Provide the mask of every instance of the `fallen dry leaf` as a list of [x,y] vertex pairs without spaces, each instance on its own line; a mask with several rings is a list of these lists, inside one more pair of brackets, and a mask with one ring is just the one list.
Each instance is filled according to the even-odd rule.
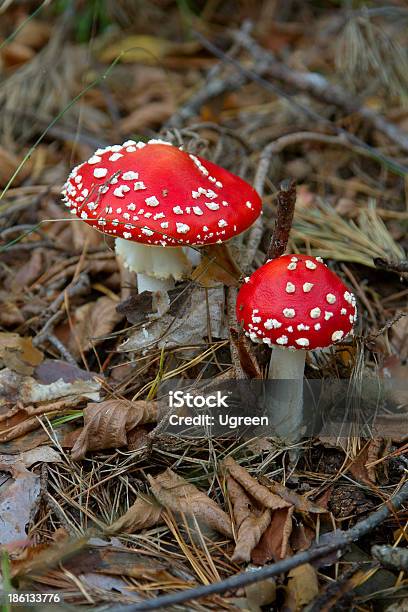
[[236,525],[238,530],[235,549],[231,559],[236,562],[248,562],[251,557],[251,552],[258,543],[263,533],[270,523],[271,515],[270,509],[262,510],[255,508],[242,487],[230,476],[227,478],[227,490],[233,506],[233,512]]
[[[10,178],[14,173],[22,161],[22,157],[18,157],[11,152],[0,146],[0,187],[5,187]],[[31,171],[32,165],[31,161],[30,160],[24,165],[16,176],[13,182],[14,187],[20,185],[29,175]],[[17,57],[21,58],[23,62],[27,60],[26,53],[30,54],[33,52],[26,47],[17,44],[13,46],[13,51],[17,51],[15,55],[13,52],[13,57]],[[11,59],[11,45],[10,45],[3,48],[3,58],[6,51]],[[22,55],[20,56],[20,51],[22,51]]]
[[244,489],[252,497],[263,506],[274,510],[282,508],[289,507],[291,504],[269,491],[268,488],[262,485],[248,473],[246,469],[242,467],[231,457],[227,457],[222,464],[224,468]]
[[143,400],[132,402],[125,400],[113,399],[98,403],[88,404],[84,411],[84,428],[72,448],[72,459],[77,460],[82,459],[88,451],[121,447],[127,445],[127,433],[136,426],[157,421],[157,403]]
[[194,42],[177,43],[157,36],[143,35],[133,35],[125,38],[104,48],[100,54],[100,60],[104,62],[111,62],[116,58],[124,51],[126,51],[121,57],[121,62],[130,63],[140,62],[144,64],[156,64],[158,60],[162,60],[168,56],[189,55],[196,53],[201,47],[200,43]]
[[376,442],[376,440],[371,440],[359,453],[349,466],[349,471],[355,479],[369,485],[376,482],[376,476],[375,469],[373,466],[370,470],[366,467],[369,462],[369,453],[371,461],[377,459],[376,453],[378,449]]
[[220,508],[216,502],[211,499],[192,484],[189,483],[170,469],[166,470],[155,478],[148,474],[148,479],[153,493],[157,500],[166,508],[176,513],[182,513],[188,516],[194,516],[197,520],[199,524],[202,523],[230,538],[233,538],[231,523],[229,516]]
[[294,552],[302,551],[306,550],[310,547],[313,542],[315,538],[315,534],[313,530],[309,527],[302,524],[303,523],[297,523],[299,524],[294,524],[290,538],[290,545]]
[[117,302],[106,296],[102,296],[93,302],[89,302],[78,308],[75,313],[74,329],[68,343],[68,348],[75,356],[79,357],[81,350],[85,352],[102,342],[105,336],[110,334],[113,330],[116,324],[120,321],[121,317],[116,310]]
[[49,446],[42,446],[20,453],[17,455],[0,455],[0,464],[12,466],[17,463],[21,463],[27,468],[34,464],[39,462],[54,463],[61,461],[61,456],[56,450]]
[[39,476],[27,470],[21,462],[17,462],[12,465],[6,463],[0,464],[0,470],[10,473],[12,478],[3,483],[0,488],[0,545],[8,544],[14,541],[26,538],[26,526],[36,511],[41,489]]
[[3,365],[20,374],[26,375],[30,375],[34,372],[34,367],[40,364],[43,359],[43,353],[32,345],[31,338],[20,337],[17,333],[0,332],[0,367]]
[[292,530],[292,518],[294,510],[293,505],[292,507],[275,510],[272,514],[272,518],[269,526],[264,533],[258,544],[252,552],[251,558],[253,563],[257,565],[263,565],[269,561],[277,561],[291,554],[291,550],[289,544],[289,540]]
[[227,286],[239,286],[239,280],[241,275],[241,271],[236,263],[227,244],[215,244],[202,248],[200,252],[202,258],[200,263],[193,271],[191,278],[204,287],[210,287],[215,285],[221,283]]
[[293,599],[295,606],[294,610],[300,610],[312,601],[318,595],[319,587],[316,571],[311,564],[306,563],[290,570],[288,573],[288,590]]
[[147,529],[163,522],[163,519],[161,518],[162,508],[152,496],[139,496],[126,513],[119,518],[111,525],[105,529],[105,534],[110,535],[124,533],[134,533],[143,529]]
[[70,382],[66,382],[61,378],[49,384],[40,384],[33,378],[29,376],[22,376],[4,367],[0,372],[0,407],[10,403],[16,404],[18,402],[25,404],[29,404],[57,400],[63,398],[86,398],[92,401],[98,401],[101,382],[95,377],[86,380],[80,379]]
[[324,508],[320,507],[305,497],[289,489],[280,483],[269,479],[261,475],[260,479],[261,483],[274,493],[295,507],[297,511],[308,513],[325,513],[328,511]]
[[[172,309],[161,317],[146,324],[134,331],[126,342],[119,346],[119,351],[127,351],[140,350],[157,344],[159,348],[165,347],[168,349],[176,346],[201,344],[203,339],[208,336],[210,330],[213,338],[223,339],[227,337],[224,288],[220,286],[208,289],[195,286],[186,299],[185,292],[181,298],[183,306],[182,311],[174,315]],[[177,299],[177,304],[181,303]]]

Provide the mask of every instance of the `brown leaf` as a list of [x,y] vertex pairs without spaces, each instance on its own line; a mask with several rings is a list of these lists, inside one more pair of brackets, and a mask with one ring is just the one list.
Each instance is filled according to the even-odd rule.
[[307,563],[291,569],[288,573],[288,590],[295,603],[295,610],[300,610],[312,601],[318,595],[319,589],[317,574],[313,566]]
[[32,345],[32,338],[25,338],[21,337],[17,334],[5,332],[0,332],[0,367],[3,360],[3,366],[6,366],[18,374],[29,375],[33,373],[34,367],[40,364],[43,359],[43,353]]
[[307,550],[311,545],[315,538],[315,533],[311,528],[300,523],[293,526],[292,532],[290,538],[290,543],[291,547],[295,552]]
[[152,491],[157,500],[165,507],[176,513],[182,513],[188,516],[194,516],[199,521],[232,539],[232,530],[230,518],[217,504],[204,493],[197,489],[193,484],[189,483],[170,469],[169,469],[154,478],[150,475],[148,477]]
[[[369,450],[374,441],[370,441],[362,450],[350,465],[349,470],[353,477],[357,480],[366,484],[372,484],[376,479],[375,474],[375,470],[371,469],[369,473],[366,465],[368,461]],[[373,453],[375,448],[373,447]]]
[[291,554],[292,552],[289,546],[289,540],[292,529],[292,518],[295,507],[292,507],[275,510],[272,514],[272,518],[269,527],[267,528],[258,544],[254,549],[251,556],[252,562],[258,565],[262,565],[271,560],[277,561]]
[[80,357],[80,349],[85,352],[91,348],[104,340],[104,336],[109,335],[113,330],[116,324],[120,321],[121,317],[116,310],[117,302],[104,295],[94,302],[90,302],[85,304],[76,310],[75,315],[75,327],[74,332],[68,343],[68,348],[76,357]]
[[142,529],[147,529],[163,522],[163,519],[161,518],[162,508],[155,500],[152,496],[145,496],[143,497],[138,497],[132,506],[124,514],[105,530],[106,535],[110,535],[124,533],[134,533]]
[[157,36],[138,34],[128,36],[106,47],[104,47],[100,54],[101,61],[109,63],[119,56],[124,50],[128,50],[121,57],[121,61],[127,63],[140,62],[144,64],[156,64],[158,60],[162,60],[168,56],[190,55],[196,53],[201,47],[200,43],[193,41],[179,43]]
[[138,425],[156,422],[157,418],[157,403],[143,400],[134,402],[113,399],[102,402],[88,404],[84,411],[84,429],[76,441],[72,449],[72,456],[74,460],[82,459],[88,451],[120,447],[127,445],[127,433]]
[[226,470],[244,489],[248,493],[261,505],[274,510],[282,508],[289,507],[291,504],[282,499],[268,490],[268,488],[258,483],[258,481],[253,477],[231,457],[227,457],[223,462],[223,466]]
[[280,483],[275,481],[272,481],[262,475],[259,480],[270,490],[293,506],[299,511],[313,513],[324,513],[328,511],[326,509],[318,506],[303,496],[289,489]]
[[166,122],[174,113],[176,108],[172,99],[171,96],[166,96],[163,100],[150,102],[149,104],[136,109],[129,115],[119,122],[119,128],[122,133],[139,131],[142,128],[154,127]]
[[12,465],[6,463],[0,464],[0,470],[11,473],[12,477],[11,479],[2,484],[0,491],[0,546],[26,537],[26,525],[32,517],[38,503],[40,492],[40,477],[32,472],[28,471],[22,463],[18,462]]
[[262,511],[257,508],[254,508],[251,501],[241,486],[233,478],[229,476],[227,480],[227,487],[229,495],[233,505],[233,512],[238,531],[236,545],[234,552],[232,556],[232,561],[239,562],[248,562],[251,557],[251,552],[258,543],[263,533],[270,523],[271,515],[270,508]]
[[239,280],[241,275],[241,271],[236,263],[227,244],[213,244],[201,249],[202,260],[192,273],[191,278],[197,282],[202,286],[207,287],[211,287],[218,283],[222,283],[227,286],[239,286]]
[[44,253],[42,249],[36,248],[32,253],[30,259],[20,267],[13,277],[11,284],[11,288],[14,293],[19,293],[26,287],[30,286],[41,274],[43,272],[44,262]]
[[0,325],[3,327],[11,327],[15,326],[20,325],[24,322],[24,317],[20,309],[14,300],[10,299],[10,292],[0,290],[0,302],[1,306],[0,313]]

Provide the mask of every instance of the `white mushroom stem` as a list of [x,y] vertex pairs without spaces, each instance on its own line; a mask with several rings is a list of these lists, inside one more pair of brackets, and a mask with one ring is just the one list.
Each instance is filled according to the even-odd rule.
[[174,286],[174,281],[183,279],[190,274],[192,266],[188,257],[185,253],[183,247],[160,247],[141,244],[120,238],[116,238],[115,245],[116,254],[121,258],[125,267],[137,274],[138,286],[139,293],[146,291],[166,291],[170,289]]
[[290,350],[274,346],[268,372],[268,379],[274,381],[272,397],[267,396],[267,409],[269,417],[269,424],[280,438],[294,443],[302,436],[303,406],[303,382],[306,352],[305,350]]

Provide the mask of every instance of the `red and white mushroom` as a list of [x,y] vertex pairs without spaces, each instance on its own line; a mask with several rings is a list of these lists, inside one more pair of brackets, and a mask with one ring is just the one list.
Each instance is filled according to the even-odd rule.
[[169,288],[174,282],[186,276],[191,269],[191,264],[185,252],[186,247],[197,247],[226,241],[246,230],[261,213],[261,201],[255,190],[242,179],[209,161],[188,153],[163,140],[151,140],[146,143],[129,140],[124,143],[97,150],[88,161],[73,169],[64,187],[63,194],[65,203],[75,215],[103,233],[116,237],[115,248],[127,267],[138,274],[138,289],[154,291]]
[[304,255],[284,255],[266,263],[254,272],[251,277],[247,277],[238,294],[236,309],[238,321],[252,341],[266,344],[273,348],[268,377],[274,379],[298,381],[298,385],[291,383],[290,402],[284,409],[293,428],[293,423],[301,414],[301,402],[306,351],[328,347],[342,340],[348,335],[353,333],[353,327],[357,316],[356,299],[339,277],[324,264],[322,259]]

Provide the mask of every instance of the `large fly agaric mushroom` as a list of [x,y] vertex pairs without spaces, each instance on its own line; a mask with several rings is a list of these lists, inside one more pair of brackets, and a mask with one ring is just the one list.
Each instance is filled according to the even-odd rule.
[[255,190],[243,180],[211,162],[177,148],[163,140],[151,140],[146,143],[130,141],[98,150],[88,161],[73,169],[63,189],[66,204],[73,213],[100,231],[116,237],[115,249],[127,268],[137,273],[139,293],[145,290],[156,291],[169,289],[174,281],[184,277],[191,271],[191,264],[185,252],[186,247],[197,247],[226,241],[244,231],[254,222],[261,212],[261,201]]
[[266,344],[273,348],[268,376],[271,380],[292,381],[285,386],[286,391],[285,400],[275,407],[274,423],[282,422],[281,431],[285,432],[286,437],[295,437],[302,418],[303,388],[303,380],[306,351],[328,347],[342,340],[352,332],[356,317],[356,299],[339,277],[324,264],[322,259],[303,255],[284,255],[266,263],[254,272],[251,277],[247,277],[238,294],[236,310],[238,320],[252,341]]

